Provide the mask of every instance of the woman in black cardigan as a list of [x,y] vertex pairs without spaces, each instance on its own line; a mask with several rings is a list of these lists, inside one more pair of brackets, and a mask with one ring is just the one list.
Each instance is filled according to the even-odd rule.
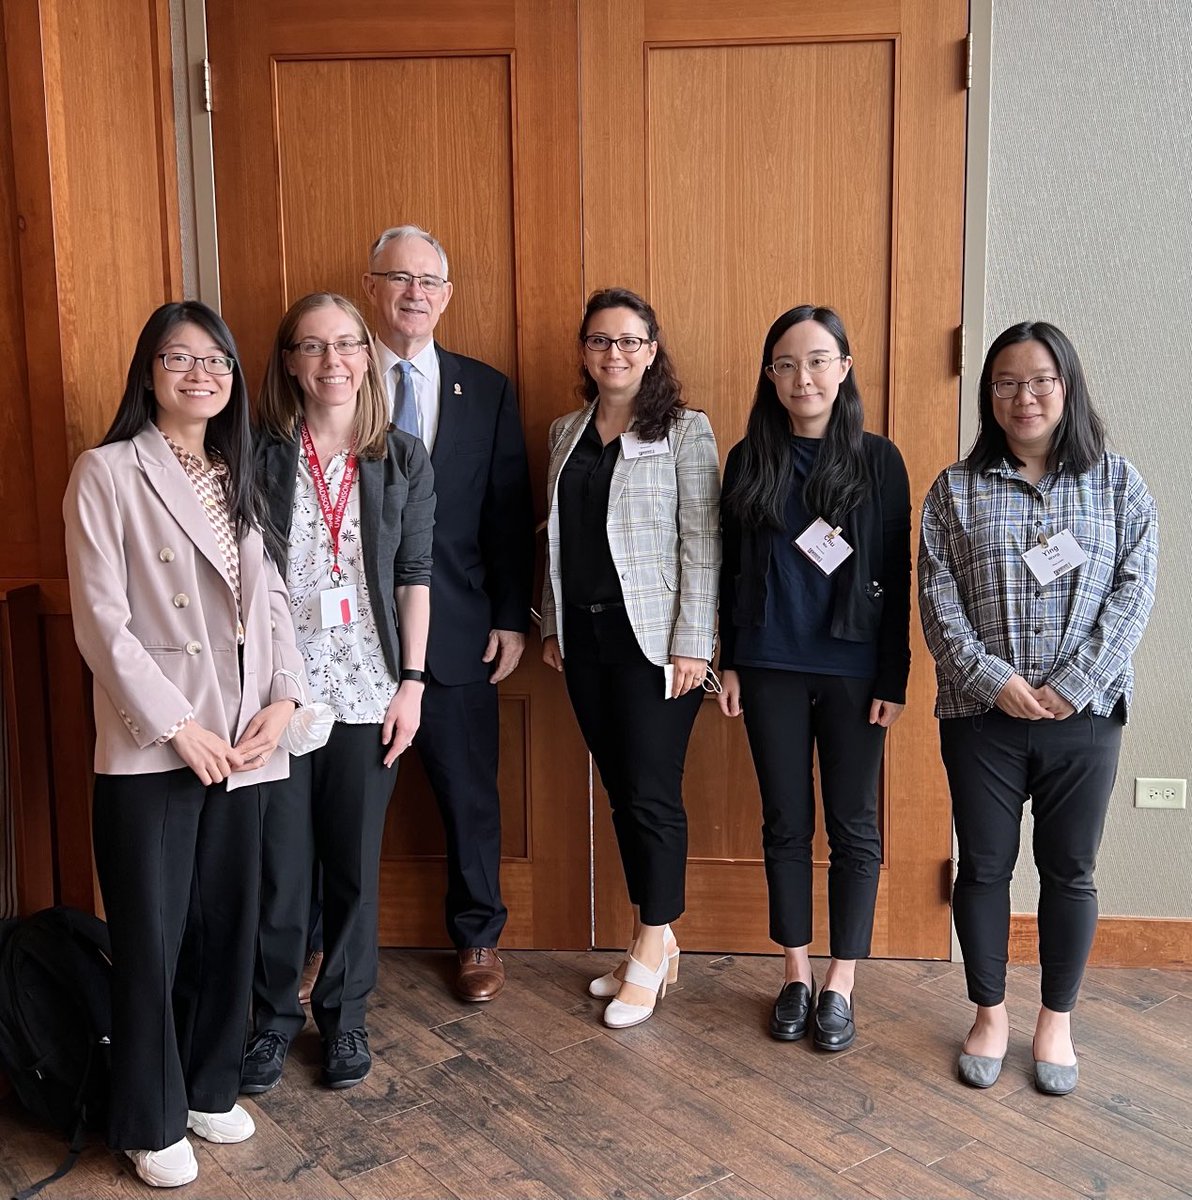
[[359,313],[343,296],[316,292],[295,302],[280,323],[258,407],[262,428],[260,458],[273,522],[286,544],[285,575],[296,636],[313,698],[331,707],[335,720],[327,745],[294,759],[289,782],[273,792],[264,820],[260,926],[254,986],[254,1031],[242,1067],[241,1092],[260,1093],[279,1083],[288,1046],[306,1022],[297,994],[306,954],[312,855],[322,872],[324,958],[311,995],[311,1012],[323,1041],[323,1083],[341,1089],[362,1082],[372,1065],[366,1026],[366,1001],[376,982],[379,858],[396,759],[411,743],[421,721],[435,501],[430,460],[420,439],[393,429],[372,341]]
[[[889,440],[863,431],[863,413],[844,327],[833,309],[804,305],[780,315],[767,334],[746,436],[727,456],[722,503],[723,555],[720,607],[722,711],[733,718],[743,713],[763,803],[763,840],[770,906],[770,936],[785,949],[785,979],[769,1027],[777,1040],[798,1041],[812,1025],[814,1044],[825,1051],[844,1050],[856,1039],[852,997],[856,960],[869,955],[882,849],[878,820],[878,781],[886,731],[902,713],[909,667],[910,523],[908,478],[900,453]],[[831,851],[828,881],[831,962],[816,1005],[808,948],[812,937],[813,745],[818,751],[825,820]]]

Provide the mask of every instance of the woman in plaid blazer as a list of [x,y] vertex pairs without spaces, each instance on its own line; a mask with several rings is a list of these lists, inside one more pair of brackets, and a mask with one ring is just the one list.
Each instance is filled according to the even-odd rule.
[[555,421],[550,431],[548,553],[543,602],[544,661],[564,673],[576,716],[609,797],[635,920],[631,945],[618,969],[591,983],[592,995],[613,998],[603,1018],[612,1028],[638,1024],[651,1016],[656,999],[676,977],[679,951],[668,925],[683,912],[687,834],[681,789],[684,760],[712,650],[720,562],[718,454],[708,417],[686,408],[652,308],[631,290],[609,289],[590,296],[579,332],[583,356],[580,392],[586,406]]

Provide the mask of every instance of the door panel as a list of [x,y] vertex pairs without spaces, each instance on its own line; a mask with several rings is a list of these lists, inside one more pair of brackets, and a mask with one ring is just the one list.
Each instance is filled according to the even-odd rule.
[[[690,403],[709,412],[723,456],[745,430],[765,331],[776,315],[799,302],[828,303],[842,313],[850,338],[869,428],[895,438],[906,457],[916,502],[937,470],[955,457],[959,395],[948,347],[960,318],[964,111],[959,65],[968,12],[962,0],[927,3],[772,3],[651,0],[604,0],[581,6],[581,138],[584,168],[585,286],[625,283],[640,288],[656,305]],[[724,720],[709,697],[701,709],[687,762],[685,796],[689,817],[688,905],[679,940],[691,949],[771,951],[760,840],[760,802],[742,723]],[[950,851],[950,815],[930,712],[934,681],[915,623],[913,672],[907,713],[891,735],[884,771],[882,822],[885,848],[873,953],[946,958],[950,949],[948,904],[940,883]],[[596,944],[623,945],[629,912],[604,795],[595,804]],[[815,951],[826,953],[826,845],[822,832],[816,839]]]
[[[916,506],[937,470],[956,456],[959,396],[950,350],[960,311],[964,109],[959,61],[968,10],[964,0],[591,0],[573,6],[528,0],[411,2],[344,0],[330,8],[313,0],[208,0],[215,88],[216,177],[224,308],[255,380],[285,304],[311,288],[337,288],[357,300],[365,246],[383,225],[411,220],[435,230],[447,245],[456,292],[439,328],[443,345],[488,360],[517,380],[540,518],[549,421],[574,405],[575,323],[587,290],[616,283],[639,289],[657,305],[691,403],[710,413],[723,455],[744,430],[764,331],[777,312],[808,299],[839,307],[849,329],[869,427],[895,438],[907,459]],[[503,872],[511,945],[588,945],[589,882],[593,883],[597,944],[622,944],[628,910],[604,795],[595,783],[594,875],[589,874],[588,764],[560,679],[541,664],[533,635],[523,665],[501,689]],[[757,790],[741,723],[723,720],[709,698],[698,719],[687,769],[691,861],[683,943],[693,949],[769,950]],[[949,953],[948,910],[940,883],[950,851],[949,811],[931,716],[931,663],[916,632],[908,711],[891,736],[882,787],[885,846],[874,953],[942,957]],[[381,931],[386,944],[441,944],[442,832],[420,764],[404,762],[383,843]],[[816,949],[825,949],[824,874],[828,849],[817,839]]]
[[[402,4],[351,0],[336,5],[208,0],[215,94],[216,179],[223,306],[256,384],[279,317],[289,303],[309,290],[340,290],[368,313],[360,284],[368,244],[387,225],[412,222],[433,230],[446,246],[456,291],[436,333],[443,346],[492,363],[516,381],[541,514],[547,427],[569,403],[574,368],[561,348],[570,346],[580,286],[576,18],[542,0],[477,5],[459,2]],[[558,677],[542,666],[533,634],[523,664],[500,688],[503,845],[502,888],[510,913],[504,944],[574,947],[590,944],[587,758]],[[416,752],[403,756],[382,845],[380,934],[385,945],[444,945],[445,871],[441,820]]]

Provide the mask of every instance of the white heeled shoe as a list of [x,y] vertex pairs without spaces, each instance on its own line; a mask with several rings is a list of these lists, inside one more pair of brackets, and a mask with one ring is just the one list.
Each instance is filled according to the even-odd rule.
[[624,982],[638,986],[655,993],[655,1004],[646,1005],[630,1004],[617,999],[611,1001],[604,1012],[603,1021],[610,1028],[626,1028],[643,1023],[653,1014],[657,1000],[665,996],[671,964],[670,958],[665,954],[656,970],[651,970],[630,954],[626,968]]
[[[602,999],[614,998],[621,987],[622,979],[615,973],[624,969],[630,957],[628,949],[618,966],[611,971],[591,981],[587,989],[591,996]],[[668,963],[667,984],[677,983],[680,949],[669,924],[664,927],[664,942]]]

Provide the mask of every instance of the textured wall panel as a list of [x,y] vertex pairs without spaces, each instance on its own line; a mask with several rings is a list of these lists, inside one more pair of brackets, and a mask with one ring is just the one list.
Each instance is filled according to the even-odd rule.
[[[1189,384],[1192,377],[1192,126],[1192,4],[1178,0],[1112,5],[1092,0],[994,0],[986,321],[989,338],[1018,319],[1051,319],[1070,335],[1081,353],[1096,404],[1107,422],[1111,445],[1138,466],[1158,500],[1161,520],[1160,582],[1155,613],[1136,659],[1137,689],[1097,872],[1103,914],[1192,917],[1192,812],[1133,809],[1134,776],[1192,778],[1192,604],[1188,581],[1192,566],[1192,502],[1187,481],[1192,430]],[[1012,901],[1014,911],[1033,911],[1038,896],[1027,819]]]

